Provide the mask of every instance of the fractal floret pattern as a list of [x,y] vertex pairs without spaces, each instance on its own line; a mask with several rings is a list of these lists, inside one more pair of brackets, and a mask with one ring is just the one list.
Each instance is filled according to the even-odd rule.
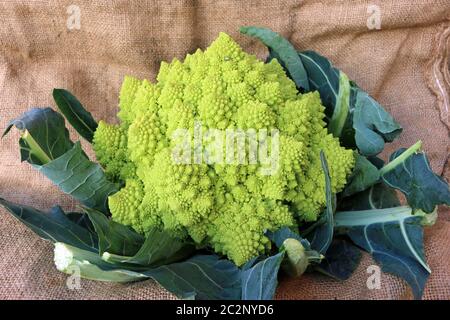
[[[338,140],[328,133],[324,120],[324,108],[317,92],[301,94],[275,58],[267,64],[246,53],[228,34],[223,33],[204,51],[198,50],[181,61],[175,59],[170,63],[162,62],[156,83],[127,76],[120,91],[119,114],[120,124],[100,123],[94,137],[94,149],[98,159],[112,180],[125,184],[120,191],[108,198],[113,220],[132,227],[144,235],[154,227],[168,230],[178,237],[190,237],[200,246],[208,246],[240,265],[270,249],[270,241],[264,234],[286,226],[290,227],[317,219],[325,204],[325,179],[320,160],[320,151],[324,152],[328,162],[333,192],[341,192],[354,165],[353,151],[341,147]],[[201,123],[203,129],[268,130],[266,141],[270,150],[271,130],[279,129],[279,160],[274,172],[267,176],[261,169],[267,164],[245,162],[237,164],[196,162],[178,163],[173,160],[174,141],[172,137],[178,128],[194,134],[196,123]],[[186,143],[196,146],[192,138]]]

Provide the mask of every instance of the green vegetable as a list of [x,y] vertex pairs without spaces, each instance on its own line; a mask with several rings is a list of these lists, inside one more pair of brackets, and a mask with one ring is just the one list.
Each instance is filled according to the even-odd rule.
[[322,151],[320,154],[322,166],[325,176],[326,204],[326,208],[323,214],[317,224],[312,235],[310,240],[311,248],[317,251],[322,254],[325,254],[332,241],[333,237],[334,213],[336,209],[336,200],[335,196],[332,192],[331,184],[328,166],[327,161]]
[[289,72],[289,76],[294,80],[298,88],[302,88],[307,91],[310,91],[309,83],[302,61],[298,56],[294,47],[291,43],[278,34],[269,29],[249,26],[250,27],[241,27],[240,32],[244,34],[258,38],[271,50],[275,53],[277,53],[277,58]]
[[203,300],[207,299],[222,300],[235,300],[241,298],[241,271],[230,261],[222,259],[215,255],[197,255],[182,262],[162,266],[145,273],[161,285],[181,298],[190,298],[193,296],[197,299]]
[[28,206],[19,205],[0,198],[0,205],[10,212],[13,216],[22,222],[43,239],[50,241],[54,243],[61,242],[86,250],[93,251],[97,251],[98,245],[98,241],[97,236],[68,218],[59,206],[52,208],[50,212],[46,213]]
[[[243,27],[241,32],[261,39],[269,48],[268,64],[244,52],[228,35],[222,33],[205,51],[199,50],[183,59],[161,64],[156,84],[126,76],[120,94],[118,124],[97,123],[76,98],[66,90],[56,88],[53,93],[59,109],[82,137],[91,142],[102,168],[87,157],[79,142],[72,143],[62,117],[49,108],[31,110],[9,124],[4,135],[14,126],[20,131],[21,156],[68,194],[83,204],[85,213],[65,212],[57,205],[47,213],[0,199],[0,205],[41,237],[55,243],[55,263],[58,269],[67,273],[79,272],[81,277],[100,281],[125,282],[153,279],[182,299],[273,299],[277,285],[279,270],[297,278],[307,271],[317,271],[337,279],[348,279],[359,263],[362,249],[370,253],[383,270],[405,279],[410,285],[416,298],[421,296],[430,270],[424,257],[423,228],[437,222],[437,205],[450,203],[450,193],[447,183],[432,171],[420,141],[409,148],[395,151],[387,164],[375,156],[401,133],[401,128],[379,104],[325,58],[312,51],[297,52],[289,42],[270,30],[256,27]],[[277,129],[279,134],[264,134],[258,142],[259,156],[264,150],[276,153],[279,138],[279,156],[276,163],[251,162],[250,148],[243,163],[217,163],[217,150],[226,149],[226,143],[217,149],[209,149],[208,143],[220,141],[221,133],[208,134],[207,129],[238,129],[248,132]],[[185,162],[175,162],[173,156],[179,145],[191,147]],[[401,206],[396,190],[405,194],[408,204]]]
[[55,243],[55,264],[58,270],[70,274],[77,272],[83,278],[100,281],[125,283],[139,281],[149,279],[153,279],[179,297],[183,299],[194,296],[199,299],[215,299],[219,300],[228,299],[239,299],[241,290],[239,270],[230,261],[220,260],[216,256],[210,255],[209,256],[199,255],[193,257],[181,263],[175,263],[139,272],[129,270],[107,263],[94,253],[87,251],[62,243]]
[[397,197],[395,190],[391,188],[383,183],[375,183],[367,189],[361,192],[355,194],[348,198],[341,199],[340,210],[354,210],[377,209],[395,207],[401,205]]
[[93,136],[96,129],[98,125],[90,113],[86,111],[76,97],[66,90],[62,89],[53,89],[53,97],[59,109],[68,121],[75,129],[79,134],[89,142],[92,142]]
[[337,212],[335,216],[335,226],[337,233],[348,235],[353,242],[367,251],[372,255],[377,262],[381,264],[383,270],[400,276],[406,280],[410,285],[416,298],[421,297],[427,277],[431,271],[425,260],[423,245],[423,231],[421,222],[423,218],[419,215],[413,214],[411,207],[400,206],[400,207],[359,211],[349,211]]
[[72,149],[56,159],[43,165],[34,165],[34,167],[40,171],[64,192],[70,195],[79,201],[85,206],[99,210],[106,213],[108,209],[107,199],[109,195],[117,192],[117,186],[113,183],[107,180],[99,164],[93,162],[88,159],[82,150],[79,141],[73,145]]
[[144,243],[145,239],[144,237],[138,234],[130,228],[109,219],[102,213],[91,209],[85,209],[86,212],[99,238],[99,254],[101,255],[107,252],[124,256],[132,256],[137,253]]
[[419,152],[422,145],[421,141],[417,141],[414,145],[407,149],[400,149],[393,153],[390,158],[390,162],[379,169],[375,166],[366,158],[361,156],[357,156],[354,170],[349,183],[344,190],[343,196],[349,196],[359,191],[363,191],[377,183],[381,180],[388,186],[400,190],[406,197],[410,206],[414,209],[419,209],[429,213],[434,211],[437,205],[442,204],[450,205],[450,191],[446,182],[432,171],[429,162],[424,153]]
[[359,150],[364,155],[371,156],[380,153],[383,149],[385,142],[391,142],[398,136],[402,129],[395,121],[392,116],[388,113],[371,97],[360,89],[355,87],[352,94],[355,96],[354,108],[352,121],[355,132],[355,140]]
[[105,175],[99,164],[90,161],[78,142],[74,144],[70,139],[68,131],[65,126],[64,118],[58,113],[49,108],[33,108],[10,123],[3,135],[4,137],[14,125],[19,130],[21,137],[19,141],[21,148],[21,158],[31,164],[48,178],[64,192],[72,196],[86,206],[107,213],[108,209],[107,200],[108,196],[118,191],[117,186],[106,179]]
[[285,250],[282,251],[272,256],[266,258],[258,262],[251,267],[243,271],[241,276],[242,278],[242,300],[268,300],[273,299],[278,282],[277,281],[277,275],[285,254]]
[[131,256],[127,256],[115,254],[110,250],[102,254],[102,258],[106,261],[114,263],[127,264],[149,267],[154,267],[167,264],[185,259],[193,254],[195,250],[195,246],[189,242],[176,239],[166,232],[153,229],[135,254]]
[[361,259],[362,254],[360,249],[347,239],[338,237],[340,238],[334,238],[326,253],[325,257],[322,259],[320,264],[314,266],[314,270],[337,280],[347,280],[357,268]]
[[[345,73],[333,67],[327,59],[317,53],[309,51],[298,52],[309,80],[310,90],[317,90],[320,94],[323,103],[326,108],[325,112],[330,120],[329,121],[328,130],[339,138],[344,147],[352,147],[356,146],[361,154],[367,156],[375,155],[379,153],[383,150],[385,142],[392,142],[401,133],[402,129],[400,125],[385,111],[383,107],[347,77]],[[271,52],[271,58],[276,58],[279,53]]]
[[346,123],[349,111],[350,97],[350,82],[348,78],[345,74],[341,72],[339,80],[339,93],[337,97],[336,103],[332,117],[328,126],[329,131],[336,137],[341,137],[344,127]]
[[420,141],[408,149],[401,149],[393,153],[390,158],[390,162],[379,170],[383,181],[388,185],[403,192],[408,200],[408,204],[414,209],[419,209],[429,213],[433,212],[436,206],[440,204],[450,205],[450,192],[448,184],[440,177],[433,172],[430,166],[429,162],[424,153],[417,152],[421,146]]
[[[55,243],[55,264],[60,271],[71,274],[79,270],[81,277],[93,280],[115,282],[133,282],[152,278],[177,295],[181,298],[185,298],[194,294],[199,299],[238,299],[240,295],[240,273],[236,266],[228,261],[221,260],[216,256],[206,256],[198,255],[186,260],[179,256],[179,251],[175,252],[175,260],[184,260],[178,263],[171,263],[158,267],[140,266],[135,264],[133,268],[125,264],[117,264],[106,261],[99,255],[97,234],[91,232],[82,218],[87,216],[79,213],[65,213],[58,207],[53,208],[48,214],[30,207],[17,205],[0,198],[0,204],[42,238]],[[136,256],[142,257],[146,251],[148,255],[157,254],[159,259],[163,256],[169,261],[174,261],[174,257],[169,257],[170,253],[166,251],[167,247],[156,248],[149,245],[143,245]],[[166,236],[159,238],[159,233],[150,239],[157,245],[167,241]]]
[[[353,151],[342,148],[338,140],[328,133],[325,127],[323,108],[317,93],[299,94],[294,83],[286,75],[276,59],[267,65],[246,53],[227,35],[223,33],[204,51],[199,50],[182,61],[174,60],[170,64],[162,63],[156,84],[126,77],[121,90],[119,118],[123,121],[120,125],[110,125],[101,121],[94,135],[93,147],[107,174],[114,179],[124,181],[125,187],[108,198],[113,221],[130,226],[140,234],[147,235],[154,227],[166,231],[179,238],[191,237],[198,245],[209,245],[218,253],[223,254],[240,266],[252,258],[270,252],[270,241],[265,235],[266,230],[273,231],[283,227],[292,227],[305,221],[315,221],[326,204],[325,179],[320,158],[321,149],[327,157],[330,177],[330,189],[335,193],[341,191],[354,164]],[[189,154],[188,163],[174,163],[172,153],[177,141],[172,138],[177,129],[185,129],[189,134],[187,143],[197,145],[195,134],[199,121],[203,130],[212,129],[270,130],[279,128],[279,161],[276,169],[267,176],[262,172],[267,168],[260,162],[256,164],[243,163],[197,163],[195,154]],[[284,48],[287,42],[272,34],[266,40],[275,48]],[[208,147],[204,137],[199,150],[205,155]],[[300,59],[291,47],[291,56]],[[268,136],[269,143],[274,137]],[[251,28],[243,31],[251,33]]]
[[[333,115],[335,107],[339,102],[339,97],[346,97],[343,93],[345,88],[340,88],[340,84],[346,84],[341,78],[344,74],[339,70],[332,66],[329,60],[315,52],[311,51],[296,52],[304,65],[311,91],[317,90],[320,94],[322,102],[326,108],[325,112],[329,120]],[[269,55],[269,59],[275,58],[273,50]],[[338,109],[343,111],[348,108],[343,107]],[[348,80],[347,76],[342,78],[344,78]]]
[[355,166],[351,175],[349,179],[349,182],[346,186],[343,192],[343,196],[349,196],[358,192],[363,191],[370,187],[379,181],[380,177],[380,172],[378,168],[374,165],[365,157],[358,154],[357,153],[356,158]]
[[49,108],[41,109],[37,108],[33,108],[18,118],[11,121],[3,134],[3,137],[7,135],[14,125],[20,131],[21,137],[19,141],[21,154],[21,160],[29,162],[30,164],[43,165],[59,157],[72,148],[73,144],[69,138],[69,133],[65,126],[64,118],[58,113]]

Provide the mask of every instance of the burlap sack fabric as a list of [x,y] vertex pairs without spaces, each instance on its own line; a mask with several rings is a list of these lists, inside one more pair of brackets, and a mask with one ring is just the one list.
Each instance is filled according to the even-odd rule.
[[[450,49],[450,1],[375,1],[181,1],[89,1],[85,0],[55,1],[35,1],[3,0],[0,5],[0,131],[5,128],[8,121],[33,106],[54,106],[50,91],[55,87],[66,88],[75,94],[97,119],[115,121],[119,88],[124,75],[128,74],[153,80],[161,60],[180,58],[199,47],[204,49],[222,31],[229,33],[248,51],[264,58],[265,50],[257,41],[238,35],[240,25],[267,26],[283,34],[300,49],[311,49],[322,53],[383,104],[405,128],[400,139],[388,147],[386,154],[401,146],[409,146],[421,138],[435,172],[449,176],[448,147],[450,84],[448,53]],[[0,299],[163,299],[175,297],[151,281],[127,285],[117,285],[83,280],[81,290],[69,290],[66,285],[66,276],[56,271],[52,261],[52,245],[41,240],[2,209],[0,209]],[[306,275],[296,280],[282,279],[277,295],[280,299],[336,299],[411,298],[411,294],[405,283],[393,276],[383,274],[380,290],[367,289],[367,267],[374,262],[366,254],[359,268],[348,281],[339,282],[317,275]],[[20,164],[16,132],[0,141],[0,196],[10,200],[44,209],[58,203],[69,209],[77,205],[27,164]],[[425,299],[450,299],[450,218],[448,212],[441,208],[439,222],[426,232],[425,241],[427,259],[433,271],[424,294]],[[67,25],[69,5],[80,7],[81,29],[68,30]],[[381,30],[369,29],[367,25],[370,5],[377,5],[381,15]]]

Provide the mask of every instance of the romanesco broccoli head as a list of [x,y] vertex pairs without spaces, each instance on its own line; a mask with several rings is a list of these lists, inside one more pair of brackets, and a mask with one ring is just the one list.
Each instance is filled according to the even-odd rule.
[[325,206],[325,179],[320,160],[320,151],[325,152],[328,162],[333,192],[341,192],[354,165],[353,151],[341,147],[338,140],[328,133],[324,121],[324,108],[317,92],[301,94],[276,59],[267,64],[247,53],[227,34],[222,33],[205,51],[198,50],[181,61],[175,59],[170,63],[162,62],[156,83],[131,77],[125,77],[120,94],[119,115],[121,125],[109,125],[101,121],[94,137],[94,149],[99,160],[111,177],[125,181],[125,187],[108,199],[113,220],[128,225],[144,235],[153,227],[169,230],[179,237],[191,237],[198,245],[211,247],[240,265],[270,249],[270,242],[265,233],[284,227],[291,227],[306,221],[315,221]]
[[134,163],[128,160],[127,135],[127,129],[120,125],[108,124],[103,121],[100,121],[94,135],[93,144],[94,150],[98,161],[103,166],[108,177],[113,181],[124,180],[135,176],[136,168]]

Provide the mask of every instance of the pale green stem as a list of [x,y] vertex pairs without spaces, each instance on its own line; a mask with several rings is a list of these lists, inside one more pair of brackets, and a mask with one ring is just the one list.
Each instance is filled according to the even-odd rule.
[[329,131],[334,135],[332,136],[339,138],[341,135],[349,112],[350,94],[350,83],[348,77],[342,72],[340,72],[339,86],[339,90],[338,97],[336,97],[336,103],[334,111],[328,127]]
[[42,150],[40,146],[29,133],[28,130],[24,130],[21,134],[21,138],[25,141],[26,141],[30,148],[30,152],[44,164],[48,163],[49,162],[53,160]]
[[422,144],[420,140],[410,147],[399,156],[380,169],[379,172],[381,176],[385,174],[394,169],[400,164],[404,162],[407,158],[414,154],[421,148]]

